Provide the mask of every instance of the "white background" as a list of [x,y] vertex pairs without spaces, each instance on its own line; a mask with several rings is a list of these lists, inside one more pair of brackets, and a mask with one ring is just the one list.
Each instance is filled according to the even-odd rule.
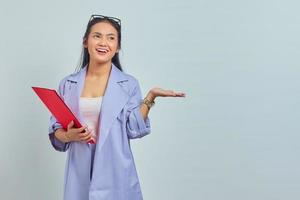
[[96,13],[122,18],[122,45],[121,60],[125,72],[134,75],[139,81],[144,96],[151,87],[156,86],[186,92],[187,98],[158,98],[150,114],[152,133],[144,138],[132,141],[132,147],[145,200],[282,200],[298,200],[300,196],[300,147],[299,143],[300,91],[299,67],[300,47],[300,18],[298,1],[260,0],[247,1],[235,0],[224,1],[220,0],[165,1],[157,0],[147,1],[40,1],[36,0],[20,1],[2,1],[0,8],[1,39],[0,52],[0,119],[2,130],[0,134],[0,199],[45,200],[62,199],[65,153],[56,152],[49,143],[48,134],[49,113],[30,88],[32,86],[41,86],[57,88],[60,79],[74,71],[80,56],[82,37],[90,15]]

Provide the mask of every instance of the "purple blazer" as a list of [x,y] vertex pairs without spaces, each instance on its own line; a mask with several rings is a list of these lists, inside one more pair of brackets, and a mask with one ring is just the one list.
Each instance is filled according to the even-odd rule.
[[[54,135],[55,130],[62,127],[53,116],[50,117],[49,136],[52,145],[56,150],[64,152],[67,151],[67,157],[65,171],[64,200],[142,200],[143,198],[133,157],[130,146],[130,139],[140,138],[150,133],[150,121],[148,117],[144,120],[139,109],[142,98],[139,83],[134,77],[119,70],[116,66],[112,64],[112,68],[101,106],[98,131],[99,139],[97,140],[94,158],[92,163],[91,144],[80,142],[74,142],[64,143],[59,141]],[[67,76],[60,81],[58,92],[65,102],[80,121],[84,122],[79,110],[79,100],[83,87],[87,68],[86,66],[78,72]]]

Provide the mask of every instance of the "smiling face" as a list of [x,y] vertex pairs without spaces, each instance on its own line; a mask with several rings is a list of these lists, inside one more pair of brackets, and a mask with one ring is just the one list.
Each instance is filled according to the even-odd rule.
[[89,34],[87,38],[84,40],[83,44],[84,48],[88,48],[88,54],[89,52],[90,62],[100,63],[98,64],[110,63],[114,55],[119,51],[118,40],[118,32],[109,22],[103,21],[93,25]]

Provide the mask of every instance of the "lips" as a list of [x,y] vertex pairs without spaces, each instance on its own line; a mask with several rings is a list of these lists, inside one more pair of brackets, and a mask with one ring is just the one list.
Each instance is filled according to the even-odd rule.
[[102,48],[96,48],[96,51],[102,54],[106,54],[108,51],[108,49]]

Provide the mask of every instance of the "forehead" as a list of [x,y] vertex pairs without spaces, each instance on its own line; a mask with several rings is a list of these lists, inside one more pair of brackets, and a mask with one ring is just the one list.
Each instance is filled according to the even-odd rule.
[[102,21],[104,22],[99,22],[95,24],[91,27],[91,33],[96,32],[102,33],[104,34],[113,33],[117,35],[117,30],[108,22]]

